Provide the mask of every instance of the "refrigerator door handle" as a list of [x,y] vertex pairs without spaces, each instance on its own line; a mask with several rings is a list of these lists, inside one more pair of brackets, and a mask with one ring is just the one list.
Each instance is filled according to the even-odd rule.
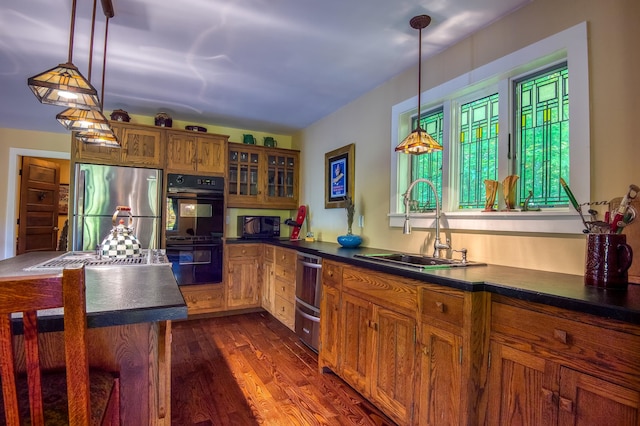
[[74,224],[73,229],[74,236],[72,238],[72,250],[81,251],[83,250],[84,242],[84,236],[85,220],[84,213],[85,209],[84,202],[86,181],[85,172],[79,165],[77,169],[73,213],[73,220]]

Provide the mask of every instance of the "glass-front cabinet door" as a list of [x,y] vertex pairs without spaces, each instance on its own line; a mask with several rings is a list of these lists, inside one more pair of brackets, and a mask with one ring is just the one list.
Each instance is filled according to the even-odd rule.
[[228,190],[227,207],[265,208],[294,210],[298,208],[299,166],[299,151],[286,149],[274,148],[236,143],[228,143]]
[[288,152],[284,150],[267,151],[267,175],[266,202],[270,205],[276,205],[282,208],[288,208],[293,209],[297,208],[298,198],[297,194],[298,182],[298,170],[299,152],[295,151]]
[[261,152],[257,150],[247,149],[240,149],[230,146],[228,163],[229,167],[228,183],[229,199],[228,201],[229,205],[254,205],[259,202],[261,194],[260,188],[262,184],[260,177]]

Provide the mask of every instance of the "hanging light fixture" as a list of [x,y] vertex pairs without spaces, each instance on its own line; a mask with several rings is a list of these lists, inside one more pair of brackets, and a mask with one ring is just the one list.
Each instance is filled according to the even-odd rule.
[[[73,131],[89,131],[94,130],[106,133],[112,133],[112,129],[102,111],[102,103],[99,110],[92,109],[90,110],[73,107],[69,108],[56,115],[57,120],[68,130]],[[94,39],[95,23],[97,0],[94,0],[93,6],[89,61],[88,74],[88,81],[91,82]],[[107,34],[105,30],[105,50]],[[108,26],[108,22],[109,16],[107,16],[107,23],[104,25]],[[104,98],[104,89],[102,95]]]
[[[100,110],[100,112],[105,121],[107,129],[96,125],[89,129],[77,133],[76,137],[84,143],[104,146],[116,148],[120,148],[121,146],[106,118]],[[103,106],[104,96],[107,50],[109,20],[114,16],[114,12],[111,0],[102,0],[102,5],[104,13],[106,17],[103,56],[103,66],[101,92],[102,101],[101,106],[101,111]]]
[[68,61],[42,73],[32,77],[28,78],[28,86],[32,91],[41,103],[69,107],[75,107],[87,109],[98,109],[100,104],[96,90],[72,62],[74,30],[75,24],[76,0],[72,0],[72,8],[70,34]]
[[421,128],[420,121],[421,95],[421,31],[429,25],[431,21],[431,17],[427,15],[414,16],[410,21],[410,26],[415,29],[419,29],[419,50],[418,73],[418,112],[416,129],[411,132],[395,149],[396,152],[400,152],[417,155],[421,154],[430,153],[436,150],[441,150],[444,148],[424,130]]

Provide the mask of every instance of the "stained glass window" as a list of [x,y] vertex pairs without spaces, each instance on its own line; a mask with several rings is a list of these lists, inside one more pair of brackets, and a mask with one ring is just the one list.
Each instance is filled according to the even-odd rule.
[[496,180],[498,171],[497,146],[499,125],[498,124],[498,101],[499,97],[497,93],[462,105],[460,109],[459,136],[459,197],[458,204],[460,209],[475,208],[483,208],[485,203],[485,192],[484,179]]
[[541,207],[564,206],[568,205],[568,199],[559,182],[561,177],[568,180],[570,163],[569,150],[569,100],[567,63],[515,82],[516,119],[515,124],[519,159],[518,163],[520,179],[519,190],[521,203],[532,191],[530,202]]
[[[432,181],[437,190],[439,201],[442,201],[442,151],[434,151],[434,152],[411,157],[411,181],[421,177]],[[410,211],[419,212],[423,212],[435,210],[436,204],[433,193],[428,185],[424,184],[418,184],[412,190],[410,206]],[[443,133],[443,110],[439,109],[422,114],[420,122],[422,128],[433,138],[442,145]],[[416,119],[414,117],[412,128],[415,128],[415,123]]]

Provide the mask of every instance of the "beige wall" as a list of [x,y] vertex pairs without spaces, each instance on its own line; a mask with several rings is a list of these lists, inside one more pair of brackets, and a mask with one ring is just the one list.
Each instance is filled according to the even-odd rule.
[[[637,45],[640,35],[637,19],[640,14],[640,3],[636,0],[535,0],[525,7],[498,21],[436,56],[423,62],[422,90],[439,85],[455,77],[584,21],[588,22],[591,111],[591,163],[583,166],[591,168],[591,200],[606,200],[622,195],[630,183],[640,184],[640,173],[636,165],[640,156],[640,145],[636,139],[635,123],[640,115],[640,87],[637,78],[640,67],[640,50]],[[362,235],[366,246],[415,252],[430,253],[432,241],[428,230],[416,230],[410,235],[403,235],[401,229],[388,227],[390,170],[391,145],[391,106],[416,95],[417,66],[387,82],[294,136],[293,144],[302,151],[303,181],[301,187],[301,199],[309,206],[310,228],[323,241],[333,241],[347,230],[345,209],[324,209],[324,156],[326,152],[350,143],[356,143],[356,216],[364,215],[364,228],[359,229],[354,222],[354,232]],[[454,248],[467,247],[470,259],[497,264],[577,274],[582,274],[584,266],[584,235],[513,233],[454,232],[445,230]]]

